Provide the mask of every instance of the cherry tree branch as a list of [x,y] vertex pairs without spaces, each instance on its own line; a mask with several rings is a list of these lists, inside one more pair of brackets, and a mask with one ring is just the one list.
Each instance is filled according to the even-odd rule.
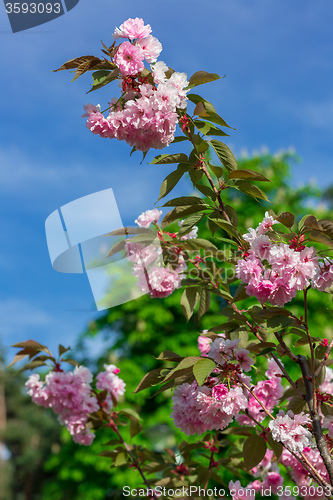
[[333,486],[333,463],[331,455],[328,449],[326,441],[322,431],[321,420],[320,416],[317,410],[314,405],[312,379],[309,369],[306,357],[302,355],[298,355],[297,359],[301,369],[306,391],[306,400],[308,405],[311,418],[312,422],[313,432],[316,442],[317,446],[326,468],[330,478],[331,483]]

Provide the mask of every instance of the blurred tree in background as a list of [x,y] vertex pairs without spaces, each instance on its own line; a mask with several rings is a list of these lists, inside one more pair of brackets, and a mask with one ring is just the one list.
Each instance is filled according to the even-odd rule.
[[[165,447],[173,448],[177,440],[196,441],[195,437],[186,436],[174,426],[171,417],[171,391],[166,391],[152,397],[158,390],[153,388],[133,395],[133,392],[141,379],[149,371],[162,365],[156,358],[163,350],[171,350],[182,356],[198,355],[197,338],[202,331],[223,323],[226,319],[219,313],[226,304],[222,298],[213,295],[211,308],[200,321],[195,314],[191,325],[187,324],[180,307],[181,289],[164,299],[152,299],[146,296],[105,311],[90,323],[86,331],[80,336],[74,350],[75,359],[89,367],[94,362],[96,368],[101,369],[104,363],[115,363],[121,370],[121,376],[126,383],[125,401],[119,406],[135,408],[143,419],[144,431],[134,438],[136,442],[158,451]],[[125,468],[110,469],[108,459],[97,456],[108,439],[107,431],[100,437],[98,433],[93,445],[89,448],[74,444],[66,430],[61,432],[61,447],[57,445],[59,428],[49,413],[26,400],[22,393],[22,378],[9,377],[8,384],[13,384],[17,395],[16,403],[8,401],[6,444],[12,455],[6,462],[7,470],[16,469],[10,474],[11,492],[5,500],[37,499],[46,500],[102,500],[110,498],[122,498],[121,490],[124,485],[138,487],[141,483],[134,470]],[[263,218],[265,211],[271,208],[278,214],[288,210],[301,217],[312,211],[320,220],[330,215],[321,202],[321,191],[314,186],[293,187],[290,182],[291,166],[296,159],[292,154],[282,153],[273,156],[268,154],[238,160],[239,167],[257,170],[265,174],[272,182],[264,186],[272,204],[262,201],[258,203],[236,190],[223,190],[223,199],[237,210],[240,232],[246,232],[247,228],[256,226]],[[324,336],[332,337],[330,305],[332,296],[311,292],[309,299],[310,332],[315,336],[317,331]],[[21,489],[30,475],[34,476],[38,470],[38,481],[34,483],[33,496],[28,497],[18,493],[17,478],[21,476]],[[91,360],[86,343],[92,339],[100,343],[102,338],[106,347],[100,359]],[[23,415],[19,428],[17,450],[14,445],[14,423],[18,419]],[[300,316],[302,300],[296,299],[290,309]],[[209,237],[208,229],[200,225],[199,232],[201,237]],[[32,445],[36,431],[39,439],[37,448]],[[39,415],[34,427],[34,412]],[[228,470],[223,480],[228,483]],[[212,240],[218,247],[220,242]],[[50,434],[50,440],[43,432]],[[217,234],[223,236],[221,229]],[[110,430],[110,439],[114,436]]]

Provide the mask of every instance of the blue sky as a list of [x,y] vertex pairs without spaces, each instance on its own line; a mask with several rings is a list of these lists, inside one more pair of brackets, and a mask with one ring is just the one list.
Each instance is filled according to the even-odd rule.
[[116,84],[86,96],[91,80],[90,74],[70,84],[71,74],[66,72],[50,73],[67,60],[80,55],[100,55],[100,39],[110,46],[114,28],[130,17],[142,17],[163,45],[161,59],[176,70],[191,74],[201,69],[227,76],[223,79],[195,90],[212,102],[226,121],[235,128],[227,142],[237,155],[244,150],[251,152],[265,146],[272,152],[293,146],[304,161],[294,168],[294,184],[315,181],[323,187],[333,182],[332,158],[333,154],[333,35],[332,30],[333,4],[331,0],[316,2],[305,0],[207,0],[203,2],[188,0],[148,1],[80,0],[79,4],[67,14],[45,25],[15,34],[11,33],[3,4],[0,19],[1,67],[0,202],[1,245],[0,250],[0,335],[5,346],[29,337],[54,347],[60,342],[69,344],[96,313],[88,281],[83,275],[58,274],[51,266],[45,240],[44,223],[48,215],[65,203],[106,188],[113,188],[124,224],[132,223],[139,213],[153,207],[161,181],[171,170],[170,166],[159,167],[146,164],[155,156],[152,150],[141,166],[141,154],[130,156],[127,144],[98,138],[89,133],[82,118],[83,104],[90,102],[104,104],[119,92]]

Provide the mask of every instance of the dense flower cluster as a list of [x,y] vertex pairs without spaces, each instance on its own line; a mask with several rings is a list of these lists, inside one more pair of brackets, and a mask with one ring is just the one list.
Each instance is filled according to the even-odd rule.
[[[106,119],[100,111],[100,107],[89,104],[84,107],[86,112],[83,116],[87,117],[87,126],[93,133],[105,138],[114,138],[125,141],[137,150],[145,152],[152,148],[161,149],[173,142],[175,129],[178,122],[177,110],[186,109],[186,88],[188,84],[186,73],[171,72],[163,61],[156,62],[162,48],[161,43],[154,37],[150,35],[151,29],[149,25],[145,25],[142,19],[127,19],[113,34],[115,39],[126,38],[132,40],[123,42],[117,47],[113,60],[120,73],[119,77],[122,84],[123,93],[120,99],[111,99],[109,115]],[[140,76],[144,68],[144,60],[151,65],[151,79]]]
[[269,423],[269,427],[272,432],[272,436],[274,440],[282,442],[290,451],[297,452],[302,452],[304,448],[312,444],[312,437],[310,431],[302,426],[311,423],[309,416],[302,413],[295,415],[291,410],[286,413],[282,410],[280,410],[275,420],[273,420]]
[[250,371],[251,369],[252,360],[249,355],[249,351],[246,349],[237,347],[241,339],[236,339],[232,340],[221,338],[216,338],[210,346],[209,357],[210,357],[223,368],[225,366],[231,361],[235,361],[237,366],[242,370],[246,372]]
[[265,373],[267,379],[261,380],[257,383],[249,396],[248,409],[248,415],[238,415],[236,420],[242,425],[256,426],[255,422],[261,422],[265,419],[266,415],[258,400],[258,398],[268,411],[272,411],[278,402],[283,393],[283,388],[281,382],[281,372],[274,360],[270,360],[268,369]]
[[262,303],[269,302],[274,305],[282,306],[296,296],[298,290],[306,289],[311,283],[313,288],[323,290],[333,283],[333,266],[327,259],[321,263],[314,247],[308,247],[294,242],[290,245],[282,243],[272,243],[267,233],[277,222],[266,212],[265,217],[256,229],[250,228],[248,233],[242,237],[251,245],[245,257],[238,261],[236,268],[236,276],[247,284],[246,291],[248,295],[254,296]]
[[[284,448],[281,457],[281,463],[288,468],[292,479],[295,481],[296,485],[305,489],[311,485],[311,477],[308,472],[296,458],[287,450]],[[316,448],[305,447],[303,450],[305,456],[319,474],[327,481],[329,481],[329,476],[319,452]],[[311,487],[311,494],[305,495],[303,500],[320,500],[323,498],[322,489]]]
[[261,462],[254,468],[251,471],[253,475],[256,479],[248,485],[248,488],[253,489],[257,492],[268,489],[274,494],[278,494],[278,488],[283,485],[283,477],[280,475],[279,468],[276,462],[273,461],[273,452],[271,449],[267,449],[265,456]]
[[[93,376],[88,368],[82,366],[78,366],[72,371],[65,372],[59,369],[59,371],[52,371],[46,375],[44,383],[40,378],[39,374],[32,374],[25,384],[28,390],[28,394],[32,397],[33,402],[46,408],[52,408],[57,415],[60,423],[66,426],[75,442],[84,445],[90,445],[94,439],[95,434],[90,432],[86,427],[89,415],[94,412],[99,410],[100,406],[97,398],[92,392],[91,384],[93,380]],[[125,384],[117,375],[120,370],[113,365],[104,365],[106,371],[102,372],[97,375],[97,389],[108,391],[107,400],[110,408],[112,405],[111,393],[115,399],[124,394]]]
[[[175,261],[176,265],[173,268],[164,266],[161,247],[157,236],[156,240],[147,246],[141,243],[133,243],[130,239],[126,241],[125,248],[127,259],[133,263],[132,273],[137,279],[137,286],[143,291],[150,294],[151,298],[163,298],[168,296],[181,286],[181,280],[185,277],[184,272],[187,267],[182,255],[175,255]],[[142,213],[135,222],[142,228],[149,228],[152,223],[157,223],[162,213],[161,211],[154,209]]]
[[189,436],[196,433],[200,434],[214,429],[221,430],[227,427],[232,421],[234,416],[247,408],[247,399],[240,387],[236,386],[229,389],[226,385],[220,383],[211,388],[204,386],[198,386],[195,381],[191,384],[185,383],[176,387],[172,398],[173,404],[173,410],[171,416],[174,420],[174,424]]

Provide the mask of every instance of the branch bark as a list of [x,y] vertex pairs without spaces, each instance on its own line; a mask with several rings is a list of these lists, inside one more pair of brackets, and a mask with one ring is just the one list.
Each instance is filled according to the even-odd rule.
[[332,458],[328,449],[326,441],[322,431],[320,414],[319,415],[317,410],[314,407],[313,395],[312,378],[309,369],[306,356],[301,355],[297,355],[297,361],[300,366],[305,386],[306,394],[306,400],[308,405],[311,418],[312,422],[313,432],[316,442],[317,446],[326,468],[330,479],[331,484],[333,485],[333,463]]

